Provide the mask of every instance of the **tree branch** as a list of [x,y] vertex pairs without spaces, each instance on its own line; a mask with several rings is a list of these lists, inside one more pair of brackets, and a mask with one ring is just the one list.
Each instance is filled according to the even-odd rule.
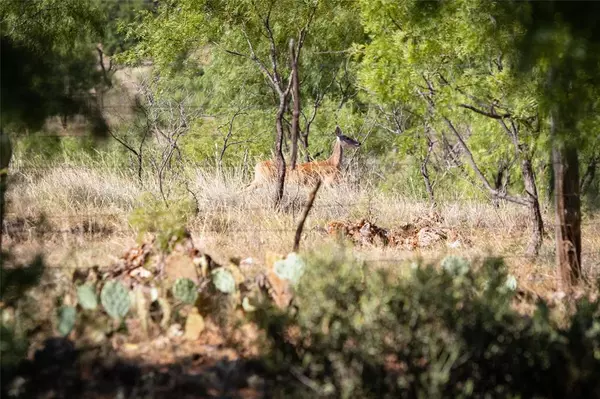
[[245,30],[246,29],[242,29],[242,33],[246,40],[249,47],[250,53],[250,59],[254,61],[257,65],[261,71],[267,78],[278,95],[282,96],[284,94],[276,79],[274,77],[269,71],[266,66],[257,56],[254,50],[254,48]]
[[530,202],[523,198],[511,196],[503,192],[501,192],[493,188],[476,163],[472,153],[462,138],[461,134],[457,130],[452,123],[447,117],[443,116],[442,118],[454,135],[465,153],[467,159],[473,170],[485,187],[494,197],[502,199],[522,205],[528,206]]
[[267,37],[269,40],[270,55],[273,73],[274,80],[281,90],[281,80],[278,72],[277,61],[277,54],[275,45],[275,41],[272,29],[270,25],[270,17],[273,5],[275,4],[273,0],[270,5],[266,16],[264,20],[264,26],[267,32]]
[[479,114],[489,117],[489,118],[498,119],[500,120],[505,118],[509,118],[512,116],[510,113],[498,114],[494,112],[496,111],[489,112],[479,109],[471,105],[467,104],[459,104],[460,107],[471,110]]
[[236,117],[246,114],[242,109],[240,109],[235,112],[230,121],[229,124],[228,132],[224,140],[222,149],[220,153],[219,159],[219,163],[221,163],[223,159],[225,153],[227,149],[230,145],[228,145],[228,143],[233,133],[233,125]]

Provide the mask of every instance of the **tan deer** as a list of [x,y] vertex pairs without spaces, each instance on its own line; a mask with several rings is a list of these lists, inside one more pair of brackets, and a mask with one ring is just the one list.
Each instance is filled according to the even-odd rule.
[[[338,125],[335,130],[336,138],[331,156],[327,160],[310,162],[299,164],[292,170],[288,168],[286,172],[286,181],[300,185],[314,185],[320,178],[326,186],[330,186],[341,179],[341,167],[343,159],[344,148],[348,147],[353,148],[361,147],[361,143],[353,139],[342,134],[341,130]],[[277,178],[277,165],[275,161],[269,160],[260,162],[255,166],[255,175],[254,179],[243,191],[250,190],[262,185],[275,182]]]

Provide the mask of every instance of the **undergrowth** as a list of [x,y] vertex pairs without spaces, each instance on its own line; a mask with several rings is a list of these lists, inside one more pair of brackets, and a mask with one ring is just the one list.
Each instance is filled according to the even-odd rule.
[[478,267],[456,268],[440,268],[429,265],[416,266],[404,275],[393,275],[389,270],[365,271],[362,265],[346,255],[319,253],[314,255],[298,287],[295,307],[285,311],[264,308],[256,314],[256,321],[269,333],[263,356],[272,373],[280,378],[272,387],[273,397],[383,397],[426,398],[461,397],[599,397],[600,391],[600,325],[600,302],[583,299],[575,303],[565,326],[555,322],[548,305],[540,300],[532,317],[521,315],[513,307],[516,295],[503,261],[498,258],[484,259]]

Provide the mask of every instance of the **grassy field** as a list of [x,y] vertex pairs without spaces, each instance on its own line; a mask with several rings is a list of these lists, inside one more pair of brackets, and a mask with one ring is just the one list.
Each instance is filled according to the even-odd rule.
[[[324,188],[319,192],[304,229],[301,246],[302,250],[311,250],[330,245],[353,245],[327,233],[328,223],[335,221],[354,223],[364,219],[380,227],[393,230],[411,223],[430,220],[428,226],[445,229],[450,237],[430,246],[411,250],[401,246],[369,244],[353,246],[353,254],[374,267],[409,265],[413,259],[438,260],[451,253],[471,259],[492,255],[504,257],[521,286],[546,295],[555,290],[553,214],[545,207],[546,236],[540,256],[534,260],[524,256],[530,226],[525,208],[504,202],[497,208],[484,201],[442,201],[434,212],[427,202],[379,192],[367,183],[359,185],[343,184],[332,189]],[[134,246],[138,237],[129,217],[134,209],[145,206],[142,194],[147,191],[157,192],[154,181],[149,178],[144,181],[144,188],[125,173],[114,170],[63,164],[52,167],[22,167],[17,166],[12,170],[7,219],[5,223],[6,245],[17,253],[32,254],[36,251],[44,252],[51,267],[85,268],[94,265],[108,267],[128,248]],[[197,212],[187,217],[187,227],[197,247],[223,264],[231,258],[253,258],[257,265],[262,265],[266,251],[285,253],[291,251],[297,223],[308,196],[308,189],[292,186],[287,188],[283,212],[275,212],[272,206],[272,188],[267,187],[250,192],[243,192],[245,182],[241,172],[234,170],[219,174],[203,170],[188,170],[191,182],[189,188],[197,200]],[[591,215],[585,215],[583,230],[583,269],[590,280],[595,279],[600,259],[600,226]]]

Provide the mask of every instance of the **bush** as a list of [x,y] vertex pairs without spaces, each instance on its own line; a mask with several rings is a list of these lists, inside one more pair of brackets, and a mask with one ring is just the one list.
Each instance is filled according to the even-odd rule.
[[138,232],[138,238],[142,239],[145,233],[152,233],[156,235],[156,240],[159,248],[164,251],[168,251],[172,250],[172,246],[187,236],[186,227],[188,219],[194,216],[195,210],[195,204],[190,200],[171,201],[168,207],[165,202],[156,198],[149,193],[146,193],[139,199],[140,205],[133,210],[129,217],[129,224]]
[[286,312],[263,307],[255,315],[257,323],[268,333],[266,362],[271,372],[286,376],[273,386],[272,396],[283,397],[326,396],[339,397],[419,397],[428,398],[451,397],[600,397],[600,329],[600,308],[598,302],[579,302],[567,328],[553,323],[545,303],[539,303],[533,318],[524,316],[513,310],[514,292],[507,283],[506,269],[502,260],[494,258],[484,260],[475,271],[472,266],[460,275],[449,269],[426,266],[413,268],[407,276],[399,277],[384,269],[364,274],[362,265],[339,254],[325,256],[321,254],[313,257],[297,288],[296,306]]

